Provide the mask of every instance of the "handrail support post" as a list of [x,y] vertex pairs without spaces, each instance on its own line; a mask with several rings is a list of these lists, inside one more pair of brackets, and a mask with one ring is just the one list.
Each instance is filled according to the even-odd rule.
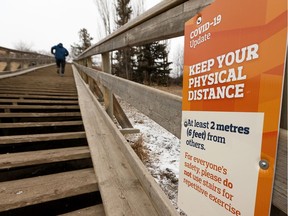
[[[113,119],[113,96],[111,91],[105,86],[103,87],[105,88],[104,97],[105,109],[109,116]],[[107,52],[102,54],[102,70],[107,73],[111,74],[110,56],[109,52]]]

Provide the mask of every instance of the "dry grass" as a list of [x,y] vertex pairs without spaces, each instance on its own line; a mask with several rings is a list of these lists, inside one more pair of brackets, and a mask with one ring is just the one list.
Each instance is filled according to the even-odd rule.
[[159,86],[152,86],[152,87],[157,89],[160,90],[173,94],[178,95],[176,96],[181,96],[182,98],[182,87],[174,85],[172,85],[167,87]]
[[143,138],[141,135],[135,142],[131,144],[132,149],[133,149],[142,162],[146,161],[148,159],[148,155],[146,147],[144,147],[143,142],[144,144],[143,139]]

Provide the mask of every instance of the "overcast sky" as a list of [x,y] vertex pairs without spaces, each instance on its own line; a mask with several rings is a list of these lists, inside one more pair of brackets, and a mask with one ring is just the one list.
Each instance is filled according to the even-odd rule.
[[[61,42],[62,42],[65,47],[69,49],[71,44],[75,43],[79,43],[79,37],[78,33],[81,28],[86,28],[90,36],[94,38],[93,43],[97,42],[95,39],[99,36],[96,23],[98,18],[96,5],[93,0],[0,0],[0,6],[1,10],[0,17],[0,46],[15,49],[19,43],[27,44],[32,50],[39,51],[45,51],[50,52],[50,47]],[[149,8],[160,2],[162,0],[145,0],[145,7]]]

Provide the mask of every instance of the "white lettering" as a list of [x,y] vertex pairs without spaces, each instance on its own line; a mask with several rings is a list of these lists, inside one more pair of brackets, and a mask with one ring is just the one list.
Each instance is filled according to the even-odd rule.
[[255,59],[257,59],[259,56],[257,52],[259,47],[258,44],[255,44],[239,49],[233,52],[229,52],[226,54],[221,55],[216,57],[216,58],[218,62],[218,68],[222,68],[224,66],[223,64],[225,61],[225,66],[230,66],[236,62],[238,64],[243,62],[244,61],[249,61]]

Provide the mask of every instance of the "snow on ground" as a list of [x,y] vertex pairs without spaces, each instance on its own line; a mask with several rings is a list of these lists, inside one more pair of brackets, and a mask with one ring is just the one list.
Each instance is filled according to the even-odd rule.
[[155,122],[124,101],[119,98],[119,102],[133,126],[135,128],[140,129],[140,133],[136,134],[130,134],[125,136],[128,141],[132,143],[137,141],[141,136],[143,140],[143,147],[147,150],[148,156],[143,162],[146,166],[149,171],[159,185],[172,202],[176,209],[178,209],[177,204],[178,181],[179,173],[179,164],[180,144],[180,140],[172,134]]

